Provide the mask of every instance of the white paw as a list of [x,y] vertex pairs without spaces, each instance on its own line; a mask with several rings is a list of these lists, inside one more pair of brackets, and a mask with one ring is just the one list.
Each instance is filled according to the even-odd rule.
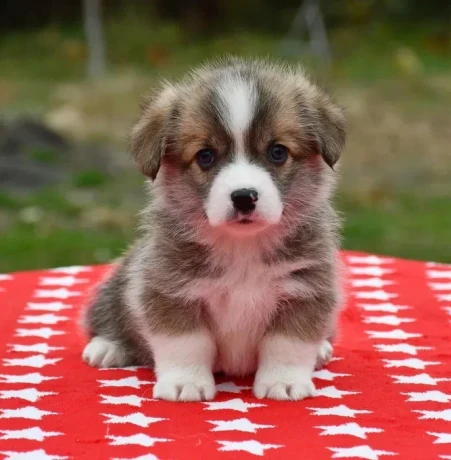
[[115,367],[122,367],[127,365],[129,361],[125,352],[119,345],[107,339],[100,336],[96,336],[88,343],[84,349],[82,356],[83,360],[91,366],[104,368]]
[[189,368],[186,369],[180,368],[166,372],[158,378],[153,390],[153,397],[157,399],[162,399],[172,401],[201,401],[212,400],[216,393],[216,389],[213,375],[209,370],[194,372]]
[[253,391],[255,396],[259,399],[268,398],[278,400],[300,400],[314,395],[315,391],[315,387],[312,381],[311,374],[302,369],[292,366],[278,366],[278,369],[263,370],[259,370],[256,375]]
[[329,340],[326,340],[322,342],[322,343],[319,350],[315,367],[316,371],[320,369],[326,365],[331,361],[333,354],[333,347]]

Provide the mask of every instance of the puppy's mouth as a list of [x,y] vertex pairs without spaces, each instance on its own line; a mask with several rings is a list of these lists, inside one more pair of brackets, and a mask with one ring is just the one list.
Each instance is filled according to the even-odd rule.
[[252,218],[248,218],[246,217],[244,218],[238,219],[234,222],[239,225],[247,225],[251,224],[255,222]]
[[255,213],[249,215],[241,215],[237,214],[232,217],[225,222],[225,227],[228,231],[238,235],[251,235],[256,233],[262,230],[268,226],[267,222]]

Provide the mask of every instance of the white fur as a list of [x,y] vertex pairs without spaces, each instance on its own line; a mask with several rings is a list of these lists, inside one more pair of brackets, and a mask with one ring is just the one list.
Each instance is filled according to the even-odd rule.
[[319,350],[317,359],[316,368],[320,368],[329,363],[332,358],[333,354],[333,347],[329,340],[324,340],[321,344]]
[[127,356],[120,346],[113,342],[101,336],[96,336],[85,346],[82,357],[89,365],[103,368],[114,367],[121,367],[127,365]]
[[215,384],[212,370],[215,351],[214,342],[207,332],[196,332],[196,333],[180,336],[152,335],[148,337],[150,346],[153,351],[157,380],[152,394],[156,398],[174,401],[189,401],[212,400],[215,395]]
[[218,89],[218,94],[225,108],[225,112],[221,114],[223,121],[230,131],[234,138],[235,142],[235,152],[239,154],[244,153],[244,134],[254,116],[256,101],[256,94],[255,87],[252,82],[246,81],[238,77],[230,77],[220,82]]
[[233,211],[233,204],[231,200],[231,193],[237,189],[250,188],[257,190],[258,194],[258,199],[255,212],[256,216],[268,225],[278,223],[282,215],[283,206],[280,194],[269,173],[259,166],[251,164],[244,158],[239,156],[234,162],[222,169],[215,179],[211,187],[206,204],[206,211],[209,222],[213,226],[218,226],[225,223]]
[[312,379],[313,372],[320,344],[316,343],[307,343],[295,338],[291,338],[281,335],[265,336],[260,345],[259,356],[259,368],[256,375],[254,385],[254,395],[258,398],[268,398],[280,400],[299,400],[314,395],[315,389]]

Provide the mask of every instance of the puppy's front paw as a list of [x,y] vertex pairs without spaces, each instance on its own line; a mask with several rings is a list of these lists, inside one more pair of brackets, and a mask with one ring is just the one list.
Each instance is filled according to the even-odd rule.
[[189,369],[178,369],[173,371],[165,373],[158,378],[153,390],[153,397],[157,399],[162,399],[172,401],[181,401],[185,402],[192,401],[201,401],[212,400],[216,393],[216,389],[214,379],[212,373],[207,371],[203,372],[194,373]]
[[313,396],[315,392],[315,388],[310,375],[306,374],[305,370],[293,368],[292,366],[288,367],[282,366],[276,369],[266,370],[259,370],[256,375],[253,391],[255,396],[259,399],[268,398],[278,400],[299,400]]
[[318,353],[315,368],[317,370],[319,370],[330,362],[333,356],[333,347],[330,341],[328,340],[324,340],[321,344]]
[[118,367],[124,367],[130,364],[131,362],[126,352],[118,344],[100,336],[96,336],[88,343],[84,349],[82,357],[90,366],[103,368]]

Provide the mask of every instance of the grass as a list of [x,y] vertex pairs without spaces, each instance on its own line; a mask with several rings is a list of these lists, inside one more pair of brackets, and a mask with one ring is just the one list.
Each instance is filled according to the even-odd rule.
[[[343,232],[345,248],[416,259],[451,262],[450,230],[451,136],[451,60],[447,49],[430,50],[423,31],[392,32],[375,28],[364,32],[351,30],[335,31],[331,36],[337,59],[328,74],[323,74],[313,60],[307,60],[307,66],[333,89],[337,99],[347,108],[349,120],[349,140],[341,168],[342,178],[337,202],[346,222]],[[246,56],[281,56],[281,37],[243,32],[213,37],[207,41],[185,36],[179,27],[158,21],[151,25],[131,14],[106,23],[109,61],[109,76],[100,82],[88,82],[83,79],[86,52],[81,29],[54,26],[32,34],[16,34],[0,38],[0,109],[7,117],[25,113],[41,116],[51,125],[76,139],[102,139],[124,147],[129,127],[138,114],[138,101],[158,77],[179,76],[189,67],[218,54],[230,53]],[[136,213],[144,200],[140,179],[123,156],[124,173],[112,179],[95,170],[78,171],[64,186],[41,191],[31,196],[0,192],[0,272],[85,263],[103,263],[119,255],[133,239]],[[50,165],[59,161],[58,152],[38,150],[28,153],[37,162]]]

